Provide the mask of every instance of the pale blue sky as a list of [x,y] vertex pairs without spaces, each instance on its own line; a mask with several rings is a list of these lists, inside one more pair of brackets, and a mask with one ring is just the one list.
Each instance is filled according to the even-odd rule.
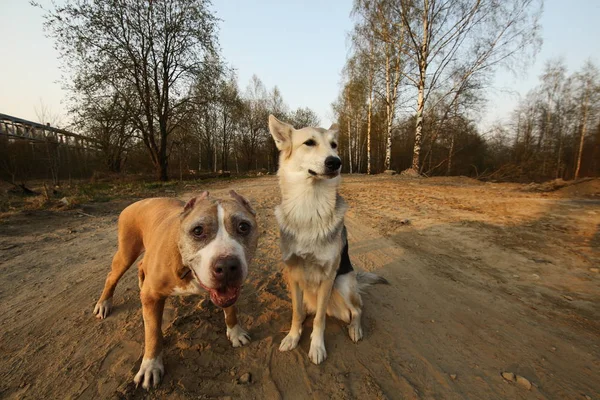
[[[323,126],[328,126],[332,119],[331,103],[338,95],[341,71],[348,53],[347,35],[351,28],[350,12],[352,0],[267,1],[214,0],[213,7],[218,17],[223,20],[220,25],[220,43],[225,59],[237,69],[241,88],[244,90],[253,74],[257,74],[269,89],[278,85],[289,107],[309,106],[319,113]],[[64,113],[63,99],[65,95],[60,86],[60,64],[51,40],[43,36],[41,11],[30,6],[27,0],[0,0],[0,78],[0,113],[36,120],[35,109],[42,101],[56,113]],[[517,78],[506,72],[498,74],[494,85],[496,89],[488,93],[491,101],[483,120],[485,126],[498,119],[505,119],[518,101],[518,94],[523,95],[535,85],[546,60],[556,57],[564,57],[570,73],[580,67],[587,57],[600,62],[600,0],[547,0],[542,21],[544,45],[534,64]]]

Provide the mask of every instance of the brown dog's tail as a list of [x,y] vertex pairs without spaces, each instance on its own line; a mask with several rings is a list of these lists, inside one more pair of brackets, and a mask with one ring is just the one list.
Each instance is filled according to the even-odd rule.
[[389,284],[389,281],[385,278],[376,274],[370,272],[358,271],[356,276],[358,284],[358,289],[361,291],[372,285],[379,284]]

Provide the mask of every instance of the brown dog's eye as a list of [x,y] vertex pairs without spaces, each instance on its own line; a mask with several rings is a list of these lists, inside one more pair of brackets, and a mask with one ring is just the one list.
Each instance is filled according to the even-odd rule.
[[196,237],[201,237],[203,234],[203,228],[202,226],[198,226],[194,228],[193,227],[192,234]]
[[315,146],[316,144],[315,140],[311,139],[310,139],[306,141],[305,140],[304,145],[311,147]]
[[249,233],[251,229],[251,225],[249,223],[245,222],[240,222],[238,226],[238,233],[242,235],[245,235]]
[[338,143],[332,142],[331,145],[332,149],[336,149],[338,145],[336,144]]

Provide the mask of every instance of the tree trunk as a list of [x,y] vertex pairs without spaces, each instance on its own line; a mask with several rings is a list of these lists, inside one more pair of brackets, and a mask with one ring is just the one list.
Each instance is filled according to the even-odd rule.
[[372,114],[373,92],[373,81],[374,69],[372,55],[372,44],[371,47],[370,67],[369,76],[369,99],[368,103],[367,126],[367,174],[371,174],[371,132]]
[[424,119],[423,115],[424,107],[424,102],[425,80],[424,75],[420,79],[418,89],[418,99],[416,121],[415,139],[414,144],[413,151],[412,168],[415,172],[419,172],[420,160],[420,154],[422,139],[422,131]]
[[356,167],[355,169],[359,174],[361,170],[362,152],[362,147],[360,141],[360,136],[359,119],[357,115],[356,120],[356,134],[355,138],[356,142],[355,150],[356,154]]
[[454,150],[455,140],[455,134],[454,130],[453,130],[451,138],[451,143],[448,156],[448,164],[446,174],[448,176],[450,175],[452,166],[452,159]]
[[555,179],[562,177],[561,170],[562,155],[563,147],[562,123],[562,116],[560,115],[561,111],[559,107],[557,110],[557,114],[559,115],[558,126],[558,149],[557,162],[555,174]]
[[222,158],[221,162],[222,166],[222,171],[226,171],[228,169],[227,166],[227,161],[226,142],[227,142],[226,138],[227,116],[225,110],[223,110],[223,134],[222,138],[223,142],[222,145]]
[[201,164],[202,158],[202,149],[201,140],[202,139],[198,138],[198,172],[200,172],[202,168],[202,162]]
[[420,158],[420,154],[422,139],[422,132],[424,119],[423,115],[424,111],[426,75],[428,65],[427,62],[429,54],[429,40],[428,36],[429,30],[428,7],[425,1],[426,5],[423,11],[423,39],[419,54],[419,71],[418,96],[416,122],[415,137],[413,152],[412,168],[415,172],[419,172]]
[[158,171],[159,177],[158,175],[159,180],[165,182],[169,180],[168,173],[168,162],[166,158],[166,157],[162,159],[159,165]]
[[346,96],[346,100],[348,107],[347,114],[348,136],[348,146],[349,168],[349,173],[351,174],[353,173],[352,158],[352,149],[351,128],[351,120],[350,97],[349,90],[347,90]]
[[183,181],[183,175],[182,162],[182,158],[181,149],[180,147],[178,152],[179,154],[179,180],[182,181]]
[[386,46],[386,65],[385,69],[386,89],[386,138],[385,161],[385,165],[384,170],[391,170],[391,161],[392,139],[391,133],[392,129],[393,112],[394,112],[393,108],[390,83],[390,61],[391,53],[390,55],[389,43]]
[[348,117],[348,144],[349,164],[349,173],[351,174],[353,173],[352,158],[352,147],[351,128],[351,124],[350,117]]
[[237,154],[237,151],[234,151],[234,157],[236,169],[236,172],[239,176],[239,166]]
[[216,138],[213,142],[213,172],[217,173],[217,145]]
[[563,140],[562,135],[559,131],[559,144],[557,162],[555,177],[557,179],[561,177],[561,162],[563,146]]
[[583,120],[581,124],[581,134],[579,138],[579,151],[577,157],[577,166],[575,169],[575,179],[579,179],[579,173],[581,169],[581,157],[583,154],[583,144],[585,141],[585,135],[587,119],[587,98],[586,102],[583,106]]
[[579,178],[581,163],[582,156],[586,131],[587,118],[588,108],[588,99],[589,94],[586,90],[586,94],[583,106],[583,114],[579,148],[574,179],[578,179]]

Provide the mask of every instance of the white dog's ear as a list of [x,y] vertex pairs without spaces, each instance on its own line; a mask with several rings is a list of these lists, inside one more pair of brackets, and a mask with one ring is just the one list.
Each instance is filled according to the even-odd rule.
[[294,128],[290,125],[279,120],[271,114],[269,117],[269,129],[272,136],[275,141],[277,148],[282,151],[288,148],[291,144],[291,138]]
[[328,130],[328,131],[332,131],[336,139],[338,138],[339,134],[339,127],[337,123],[333,123]]

